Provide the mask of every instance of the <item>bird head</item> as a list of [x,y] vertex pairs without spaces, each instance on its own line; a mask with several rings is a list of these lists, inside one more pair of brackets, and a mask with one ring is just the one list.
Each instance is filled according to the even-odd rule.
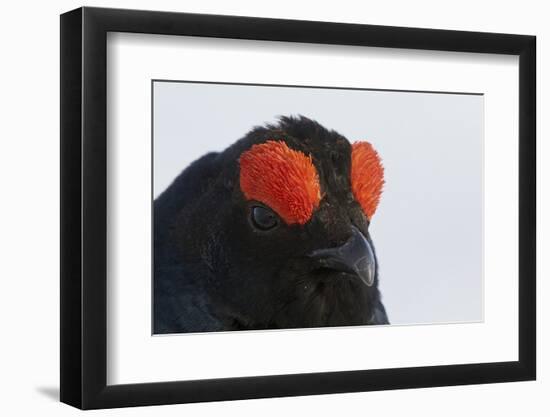
[[228,328],[289,328],[365,324],[371,323],[380,297],[378,289],[378,265],[369,227],[379,201],[384,181],[380,158],[370,143],[363,141],[351,143],[344,137],[305,117],[284,117],[276,124],[256,128],[223,152],[212,157],[210,175],[196,186],[195,197],[179,213],[173,231],[178,248],[177,257],[193,274],[197,283],[208,295],[208,303],[216,316],[225,322]]

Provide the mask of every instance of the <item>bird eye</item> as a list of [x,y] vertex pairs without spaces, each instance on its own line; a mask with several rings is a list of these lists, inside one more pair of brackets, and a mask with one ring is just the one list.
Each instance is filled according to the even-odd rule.
[[266,208],[259,206],[253,206],[251,213],[251,217],[253,225],[257,228],[264,231],[272,229],[278,225],[278,218],[274,212]]

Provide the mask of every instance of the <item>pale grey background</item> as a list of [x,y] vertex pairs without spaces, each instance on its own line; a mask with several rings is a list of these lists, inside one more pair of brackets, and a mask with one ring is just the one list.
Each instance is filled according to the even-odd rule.
[[371,223],[371,232],[379,262],[380,286],[391,324],[437,323],[479,321],[483,319],[483,187],[483,95],[470,95],[361,90],[303,88],[170,82],[154,82],[154,197],[158,196],[188,164],[209,151],[221,151],[248,132],[253,126],[274,121],[278,115],[302,114],[346,136],[350,141],[367,140],[373,144],[384,160],[386,184],[380,205]]

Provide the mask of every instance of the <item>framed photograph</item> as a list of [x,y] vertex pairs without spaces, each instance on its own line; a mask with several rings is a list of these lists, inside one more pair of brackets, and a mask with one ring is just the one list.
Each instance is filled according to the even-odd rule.
[[61,15],[61,401],[84,409],[532,380],[536,374],[535,37],[531,36],[226,16],[93,8],[82,8]]

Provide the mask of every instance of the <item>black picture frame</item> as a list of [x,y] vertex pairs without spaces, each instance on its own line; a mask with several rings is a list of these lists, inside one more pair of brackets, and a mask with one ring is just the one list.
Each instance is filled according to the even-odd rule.
[[[61,401],[82,409],[88,409],[288,396],[533,380],[536,376],[536,198],[535,86],[536,38],[532,36],[273,19],[83,7],[61,15],[61,330]],[[107,185],[106,37],[108,32],[122,32],[328,44],[517,55],[519,59],[519,327],[519,361],[505,362],[265,376],[119,385],[107,385],[106,301]]]

